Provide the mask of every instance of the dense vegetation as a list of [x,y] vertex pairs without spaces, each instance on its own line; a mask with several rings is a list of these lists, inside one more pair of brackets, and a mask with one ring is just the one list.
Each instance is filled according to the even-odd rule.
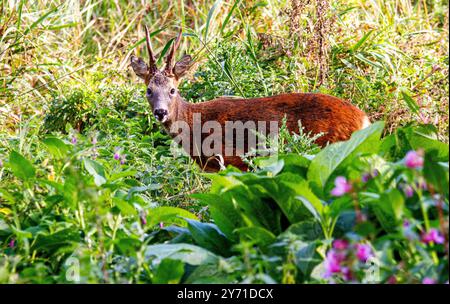
[[[286,1],[154,1],[150,4],[122,1],[21,1],[1,1],[0,28],[0,283],[108,282],[152,283],[205,282],[327,283],[331,282],[448,283],[448,162],[448,2],[416,0]],[[151,115],[142,85],[129,68],[129,56],[134,53],[145,55],[143,44],[143,24],[149,25],[156,52],[164,56],[179,25],[186,33],[180,50],[194,55],[198,66],[180,86],[183,96],[194,103],[223,95],[263,96],[286,92],[322,92],[348,99],[368,113],[374,123],[370,127],[355,133],[350,140],[319,149],[307,134],[291,135],[281,129],[277,157],[259,158],[248,157],[252,170],[244,173],[230,167],[216,174],[203,174],[189,158],[171,153],[170,139]]]

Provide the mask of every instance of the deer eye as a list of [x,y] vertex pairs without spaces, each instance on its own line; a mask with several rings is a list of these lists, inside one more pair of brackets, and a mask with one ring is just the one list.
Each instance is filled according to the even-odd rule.
[[147,88],[146,92],[148,96],[151,96],[152,94],[152,90],[149,88]]
[[171,96],[172,95],[175,95],[176,91],[175,88],[172,88],[170,91]]

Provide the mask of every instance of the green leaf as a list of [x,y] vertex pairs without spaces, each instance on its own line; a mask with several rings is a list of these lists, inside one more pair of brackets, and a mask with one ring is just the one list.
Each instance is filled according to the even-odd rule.
[[181,243],[179,244],[163,244],[151,245],[146,248],[145,253],[145,258],[149,259],[153,257],[160,260],[167,258],[175,260],[179,260],[185,263],[196,266],[204,264],[217,263],[219,259],[217,256],[209,251],[197,246],[188,244]]
[[384,229],[389,232],[395,232],[397,226],[401,221],[403,217],[405,203],[404,198],[400,191],[396,189],[391,189],[386,192],[381,194],[379,199],[372,203],[372,208],[378,220],[383,228]]
[[244,222],[241,214],[233,203],[230,203],[231,199],[229,193],[225,192],[224,194],[220,195],[208,193],[196,194],[195,198],[199,199],[203,204],[207,204],[209,207],[211,218],[213,218],[215,223],[219,228],[229,239],[233,241],[237,241],[237,236],[234,234],[234,230],[243,226]]
[[94,181],[97,186],[100,186],[106,182],[105,172],[103,166],[99,163],[93,160],[86,158],[83,159],[85,169],[94,177]]
[[220,5],[222,1],[221,0],[217,0],[213,5],[209,11],[207,17],[205,29],[204,38],[204,43],[207,43],[207,38],[211,22],[214,15],[214,13],[217,7]]
[[23,180],[27,180],[35,177],[36,171],[35,173],[35,169],[33,166],[30,161],[29,161],[16,151],[12,151],[10,154],[9,159],[9,166],[13,172],[14,175],[19,178]]
[[188,211],[180,208],[174,207],[164,206],[162,207],[158,207],[148,210],[147,220],[150,227],[154,226],[160,223],[164,223],[164,225],[176,224],[180,226],[188,226],[184,218],[192,219],[197,220],[196,216]]
[[449,145],[437,140],[435,132],[428,126],[419,126],[415,127],[405,128],[404,131],[409,143],[414,150],[422,149],[427,152],[434,150],[437,152],[437,160],[442,161],[449,161]]
[[248,239],[252,241],[261,246],[267,246],[271,244],[276,240],[276,236],[271,232],[261,227],[243,227],[236,229],[236,231],[242,239],[243,238]]
[[322,260],[316,250],[316,243],[305,243],[301,242],[300,248],[296,251],[295,255],[296,259],[296,265],[305,276],[309,277],[315,266],[319,264]]
[[80,242],[81,238],[79,231],[75,229],[71,228],[66,228],[50,234],[38,234],[34,243],[33,244],[32,249],[40,250],[48,252],[52,252],[62,247],[70,245],[72,243],[76,243]]
[[412,98],[408,93],[406,90],[402,90],[401,92],[403,99],[407,105],[408,107],[414,114],[419,115],[419,107],[418,105]]
[[158,267],[152,280],[152,284],[178,284],[181,280],[184,273],[184,264],[182,261],[165,258],[160,263]]
[[380,121],[374,123],[365,129],[355,132],[348,141],[335,143],[328,146],[315,156],[315,157],[312,161],[307,174],[309,180],[314,186],[323,188],[332,174],[339,166],[349,162],[355,157],[362,154],[371,153],[377,153],[380,142],[380,138],[384,127],[384,123]]
[[354,52],[361,47],[364,43],[369,37],[372,34],[373,30],[371,30],[363,36],[351,49],[352,52]]
[[229,256],[231,244],[224,234],[220,231],[216,225],[207,223],[203,223],[195,220],[186,219],[189,229],[196,244],[214,253],[224,256]]
[[122,214],[128,216],[137,215],[138,213],[136,209],[129,203],[128,202],[116,197],[113,197],[112,199],[116,207],[120,210]]
[[67,154],[69,150],[69,146],[67,145],[61,140],[57,138],[53,137],[48,137],[42,141],[45,145],[48,151],[57,159],[59,159],[64,158]]
[[432,185],[434,189],[438,191],[439,193],[444,195],[444,197],[448,197],[449,191],[449,174],[448,165],[444,166],[440,163],[436,162],[432,157],[436,155],[436,151],[432,151],[435,153],[426,153],[425,158],[423,172],[425,178],[427,182]]
[[304,241],[313,241],[321,239],[323,239],[324,235],[323,234],[322,228],[318,222],[313,220],[306,220],[292,225],[287,229],[285,233],[290,233],[295,235]]

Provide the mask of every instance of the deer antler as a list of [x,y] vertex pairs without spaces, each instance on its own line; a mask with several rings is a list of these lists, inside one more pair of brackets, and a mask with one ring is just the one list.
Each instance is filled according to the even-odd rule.
[[147,26],[145,25],[146,42],[149,58],[149,69],[152,74],[157,70],[156,61],[155,57],[154,57],[150,41],[150,36],[149,31]]
[[171,76],[173,75],[173,59],[174,55],[180,44],[182,35],[182,30],[181,28],[176,39],[172,46],[166,59],[166,65],[164,71],[166,75]]

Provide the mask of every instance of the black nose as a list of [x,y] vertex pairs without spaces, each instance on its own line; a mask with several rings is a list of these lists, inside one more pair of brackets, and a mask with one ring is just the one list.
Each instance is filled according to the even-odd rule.
[[155,117],[160,121],[161,121],[165,118],[164,117],[168,115],[168,111],[164,109],[156,109],[154,112]]

